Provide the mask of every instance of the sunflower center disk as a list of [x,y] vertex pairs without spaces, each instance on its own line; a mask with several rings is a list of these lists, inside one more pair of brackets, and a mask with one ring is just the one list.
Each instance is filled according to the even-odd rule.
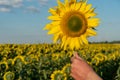
[[87,21],[84,16],[80,13],[75,11],[76,12],[72,11],[69,11],[71,12],[67,12],[66,15],[65,13],[61,21],[61,26],[60,26],[62,31],[66,36],[73,37],[78,37],[85,33],[87,28]]
[[72,16],[68,21],[68,26],[69,30],[73,32],[77,32],[81,30],[82,26],[82,21],[79,17],[75,16]]

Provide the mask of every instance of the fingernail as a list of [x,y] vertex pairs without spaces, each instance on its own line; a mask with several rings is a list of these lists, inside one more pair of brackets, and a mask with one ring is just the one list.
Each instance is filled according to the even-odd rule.
[[73,51],[73,55],[76,56],[77,54],[77,52],[75,51]]

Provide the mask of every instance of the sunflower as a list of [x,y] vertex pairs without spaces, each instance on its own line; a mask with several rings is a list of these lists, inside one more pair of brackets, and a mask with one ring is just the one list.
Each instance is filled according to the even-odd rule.
[[15,76],[16,75],[12,72],[8,71],[7,73],[6,71],[3,77],[4,80],[14,80]]
[[78,49],[84,44],[88,44],[88,42],[87,38],[90,36],[95,36],[96,34],[97,33],[93,30],[99,25],[99,18],[96,18],[96,13],[94,12],[95,8],[92,8],[92,4],[87,4],[87,1],[85,0],[84,1],[82,0],[79,1],[75,0],[64,0],[64,3],[59,0],[57,0],[58,4],[59,5],[53,8],[50,8],[49,11],[51,14],[52,15],[47,18],[52,21],[46,25],[44,29],[47,30],[49,30],[48,34],[53,34],[53,42],[55,43],[59,41],[61,42],[61,47],[63,47],[65,49],[69,46],[72,50],[76,48],[77,49]]
[[3,70],[7,70],[8,68],[8,63],[5,61],[1,62],[0,63],[0,68]]
[[62,69],[62,71],[68,75],[70,75],[70,71],[71,67],[70,63],[67,63]]
[[20,63],[21,62],[26,63],[25,59],[24,61],[24,56],[17,55],[19,56],[16,56],[13,60],[12,64]]
[[51,80],[67,80],[67,77],[65,73],[59,70],[54,71],[51,75]]

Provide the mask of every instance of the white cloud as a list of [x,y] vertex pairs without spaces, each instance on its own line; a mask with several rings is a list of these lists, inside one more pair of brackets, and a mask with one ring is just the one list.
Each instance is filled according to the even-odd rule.
[[24,4],[21,3],[24,1],[20,0],[12,0],[12,1],[11,3],[13,7],[20,7]]
[[23,4],[22,5],[23,1],[24,0],[0,0],[0,9],[1,11],[0,12],[6,11],[10,12],[8,11],[12,11],[9,9],[16,8],[20,8]]
[[29,12],[38,13],[39,11],[39,9],[33,6],[28,6],[30,7],[27,7],[25,12]]
[[48,1],[49,0],[39,0],[40,4],[43,5],[47,5]]
[[23,0],[0,0],[0,5],[5,6],[17,7],[21,7],[22,5]]
[[0,5],[9,5],[9,4],[8,0],[0,0]]
[[0,7],[0,12],[9,12],[12,11],[8,8],[6,8],[2,7],[1,9]]
[[25,0],[31,2],[33,0]]
[[[25,9],[25,12],[39,12],[39,8],[36,8],[39,7],[48,5],[48,0],[0,0],[0,12],[8,12],[13,11],[13,8],[15,11],[16,7],[18,9],[19,8],[23,9],[23,12]],[[28,5],[25,5],[27,2]],[[31,5],[32,3],[32,6],[29,6]],[[37,7],[34,7],[36,6],[37,4]],[[24,2],[25,4],[23,4]]]

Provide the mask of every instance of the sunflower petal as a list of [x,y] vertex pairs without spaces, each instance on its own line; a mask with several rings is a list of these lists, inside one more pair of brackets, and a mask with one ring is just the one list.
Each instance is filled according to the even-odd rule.
[[78,38],[79,40],[80,45],[83,45],[83,43],[81,39],[81,37]]
[[75,9],[76,3],[72,3],[74,4],[71,4],[70,9],[73,10]]
[[59,8],[63,8],[64,7],[63,3],[59,0],[57,0],[58,6]]
[[64,4],[61,2],[59,1],[61,0],[57,0],[58,4],[58,10],[64,12],[66,11]]
[[67,38],[64,44],[64,50],[66,50],[68,45],[69,45],[69,38]]
[[43,29],[44,30],[49,30],[53,27],[52,26],[51,24],[47,24]]
[[98,34],[93,30],[89,29],[88,30],[87,28],[86,34],[89,36],[94,36]]
[[92,4],[89,4],[87,5],[86,6],[84,13],[85,12],[89,11],[92,6]]
[[61,34],[61,32],[57,32],[59,33],[54,34],[53,41],[55,44],[57,42]]
[[48,12],[49,12],[53,15],[57,15],[56,10],[55,10],[51,8],[50,8]]
[[78,1],[76,0],[70,0],[70,3],[76,3]]
[[54,21],[50,23],[54,26],[55,24],[55,26],[60,24],[60,21]]
[[68,7],[69,5],[69,0],[65,0],[65,7]]
[[75,45],[76,49],[79,49],[80,47],[79,38],[76,37],[75,40]]
[[98,18],[91,18],[93,19],[88,19],[88,27],[95,27],[99,25],[99,23],[100,19]]
[[81,35],[81,38],[84,43],[84,44],[88,44],[88,40],[87,40],[85,35]]
[[80,2],[76,4],[75,9],[75,10],[79,10],[81,6],[82,3]]
[[67,37],[65,36],[62,37],[62,42],[61,47],[63,47],[66,41]]
[[93,12],[91,13],[86,13],[85,16],[86,18],[90,18],[96,16],[97,14]]
[[85,10],[86,6],[86,2],[83,2],[79,10],[82,12]]
[[57,26],[54,27],[53,25],[52,29],[48,32],[48,34],[52,34],[56,33],[60,31],[60,29],[59,25]]
[[69,46],[72,51],[74,48],[74,38],[72,38],[71,37]]
[[51,20],[60,20],[60,17],[58,16],[49,16],[48,19]]
[[64,7],[65,5],[64,9],[66,10],[62,11],[64,10],[61,11],[66,12],[69,11],[70,7],[69,4],[69,0],[65,0],[64,3],[65,1]]
[[46,25],[43,29],[44,30],[49,30],[53,28],[53,26],[59,25],[60,23],[60,21],[54,21]]
[[88,11],[89,13],[93,13],[95,9],[96,8],[93,8]]

